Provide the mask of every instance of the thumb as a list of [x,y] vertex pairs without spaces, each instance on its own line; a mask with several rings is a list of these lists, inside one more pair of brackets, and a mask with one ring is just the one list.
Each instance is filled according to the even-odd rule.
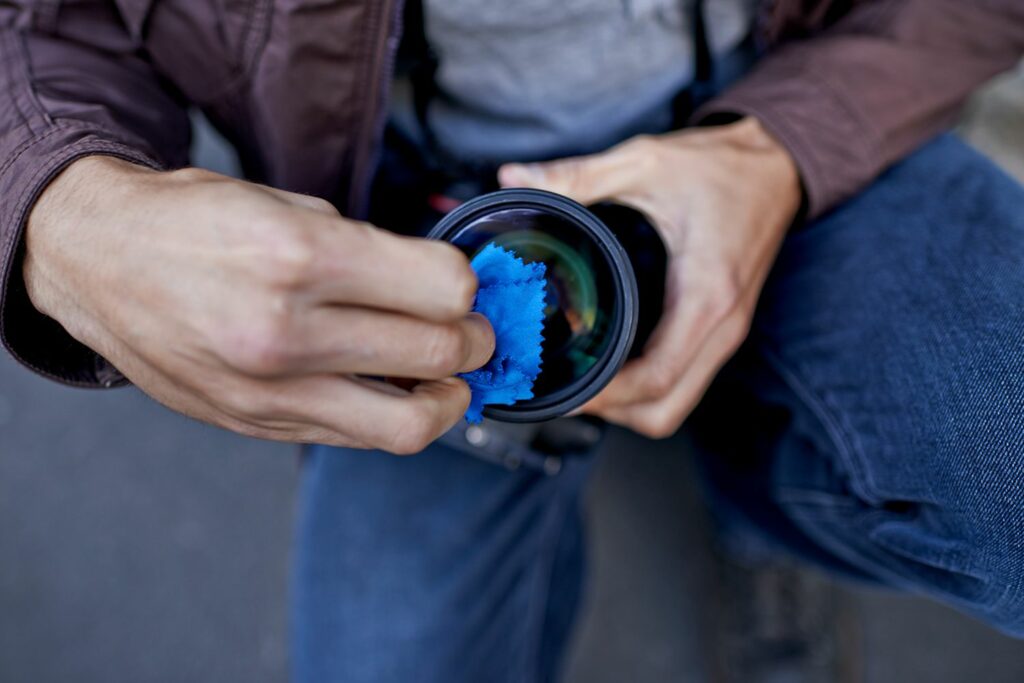
[[545,190],[567,196],[583,204],[590,204],[604,199],[608,199],[626,191],[632,175],[615,151],[542,163],[524,164],[505,164],[498,171],[499,184],[504,188],[523,187]]

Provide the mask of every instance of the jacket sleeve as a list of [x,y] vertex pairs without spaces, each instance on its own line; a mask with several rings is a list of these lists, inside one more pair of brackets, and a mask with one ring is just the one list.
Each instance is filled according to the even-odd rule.
[[827,30],[810,38],[784,43],[768,54],[749,75],[696,112],[694,123],[710,123],[720,116],[753,115],[789,150],[799,168],[806,195],[807,218],[816,217],[863,188],[886,167],[953,123],[960,106],[975,88],[996,74],[1012,67],[1024,53],[1024,3],[1020,0],[869,0],[859,3]]
[[112,0],[65,0],[60,4],[44,0],[23,0],[12,3],[0,1],[0,236],[0,338],[7,349],[26,366],[46,376],[80,386],[111,386],[124,381],[118,372],[96,354],[72,338],[57,322],[39,313],[28,300],[21,272],[26,219],[35,201],[50,181],[72,161],[90,154],[111,155],[158,169],[186,164],[190,130],[185,105],[165,87],[127,29]]

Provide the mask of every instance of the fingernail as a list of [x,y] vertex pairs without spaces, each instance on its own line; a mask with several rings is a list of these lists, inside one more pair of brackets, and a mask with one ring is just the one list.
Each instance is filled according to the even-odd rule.
[[470,313],[465,319],[469,327],[470,342],[472,346],[470,356],[467,360],[467,366],[459,371],[463,372],[469,372],[482,366],[488,362],[494,353],[496,343],[493,329],[486,317],[478,313]]

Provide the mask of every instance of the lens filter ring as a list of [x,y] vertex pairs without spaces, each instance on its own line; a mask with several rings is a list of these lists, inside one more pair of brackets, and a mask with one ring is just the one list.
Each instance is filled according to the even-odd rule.
[[[493,219],[502,223],[512,236],[508,240],[515,251],[517,231],[532,231],[537,237],[524,236],[520,241],[545,249],[557,239],[541,236],[550,229],[564,235],[572,232],[572,239],[562,239],[556,263],[548,263],[550,273],[561,268],[572,283],[572,295],[586,299],[591,288],[600,286],[601,290],[610,292],[610,300],[598,300],[602,339],[586,339],[597,350],[577,377],[572,374],[576,369],[553,366],[573,363],[570,358],[545,358],[535,397],[509,406],[488,406],[483,410],[486,417],[507,422],[537,422],[562,416],[581,406],[598,394],[610,381],[626,360],[636,332],[638,316],[637,281],[627,254],[611,230],[587,208],[564,196],[536,189],[506,189],[480,196],[461,205],[441,219],[427,237],[452,242],[471,255],[484,245],[489,233],[476,234],[479,226],[489,226]],[[565,251],[566,245],[592,256],[599,255],[600,261],[587,276],[597,280],[603,279],[596,273],[606,274],[609,282],[589,283],[580,275],[581,269]],[[572,378],[563,384],[546,387],[542,379],[567,373]],[[560,319],[571,316],[578,325],[579,311],[561,311]]]

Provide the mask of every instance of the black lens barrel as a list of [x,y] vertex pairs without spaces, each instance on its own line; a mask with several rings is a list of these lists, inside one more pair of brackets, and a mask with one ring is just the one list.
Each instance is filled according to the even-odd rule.
[[483,411],[487,417],[508,422],[535,422],[559,417],[581,406],[599,393],[629,357],[638,356],[661,315],[666,265],[664,246],[655,230],[640,212],[618,204],[604,203],[587,208],[562,195],[531,189],[506,189],[482,195],[461,205],[445,216],[428,234],[428,238],[444,240],[466,248],[461,239],[473,224],[488,216],[521,208],[525,215],[547,214],[575,227],[582,238],[591,242],[606,261],[612,282],[613,301],[603,303],[611,306],[606,333],[612,336],[595,364],[575,381],[565,387],[510,406],[489,406]]

